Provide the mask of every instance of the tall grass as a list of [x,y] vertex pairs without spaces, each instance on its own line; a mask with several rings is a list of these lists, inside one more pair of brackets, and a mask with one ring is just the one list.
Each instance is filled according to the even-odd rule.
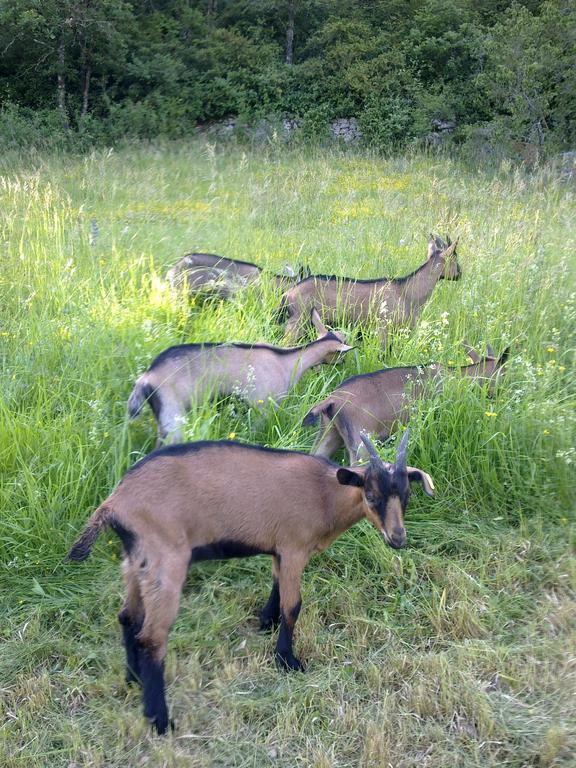
[[[4,766],[406,766],[568,766],[576,749],[573,658],[575,646],[574,489],[574,335],[576,318],[574,192],[543,173],[529,176],[505,166],[496,174],[473,173],[446,159],[414,158],[389,160],[324,152],[251,152],[197,143],[94,153],[88,156],[13,156],[0,159],[1,237],[0,561],[2,714],[0,764]],[[370,328],[342,366],[309,372],[279,408],[259,412],[235,402],[198,402],[186,422],[189,439],[226,438],[309,450],[315,433],[300,426],[306,412],[346,376],[388,365],[440,362],[466,363],[461,341],[513,348],[507,375],[494,400],[482,388],[454,376],[440,396],[417,403],[413,411],[410,462],[432,473],[438,493],[433,501],[415,491],[408,514],[409,549],[399,554],[387,548],[367,523],[359,525],[307,568],[295,646],[308,665],[307,675],[283,676],[273,667],[270,638],[257,635],[253,618],[267,594],[269,565],[264,557],[194,568],[172,636],[166,672],[178,732],[165,740],[153,739],[141,717],[137,691],[125,688],[116,612],[120,603],[119,543],[105,537],[83,567],[62,562],[79,527],[131,464],[154,446],[155,426],[149,414],[128,425],[125,404],[135,378],[164,347],[187,341],[280,341],[283,329],[271,319],[280,297],[269,283],[229,300],[186,305],[171,298],[163,277],[167,268],[188,250],[203,250],[255,261],[273,270],[303,262],[316,271],[363,277],[406,274],[424,261],[428,231],[461,236],[462,281],[439,283],[415,330],[397,329],[387,356]],[[394,441],[381,452],[392,457]]]

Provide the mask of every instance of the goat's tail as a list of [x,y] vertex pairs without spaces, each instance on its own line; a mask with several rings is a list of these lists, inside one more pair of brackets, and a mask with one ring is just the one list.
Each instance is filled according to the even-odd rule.
[[78,561],[82,561],[87,558],[102,528],[109,526],[113,520],[113,513],[110,508],[103,504],[94,512],[80,537],[75,543],[67,556],[67,560]]
[[306,427],[318,424],[322,415],[325,414],[330,418],[332,418],[333,412],[332,402],[325,400],[310,410],[303,420],[302,426]]
[[137,381],[132,391],[128,400],[128,411],[130,419],[135,419],[141,412],[144,405],[154,390],[142,375]]

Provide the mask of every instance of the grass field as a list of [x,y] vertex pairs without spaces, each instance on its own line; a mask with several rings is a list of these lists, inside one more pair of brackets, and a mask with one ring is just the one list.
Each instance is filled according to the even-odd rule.
[[[384,159],[319,151],[247,150],[190,144],[95,153],[87,157],[7,156],[0,158],[0,348],[1,352],[0,449],[0,679],[1,697],[0,765],[6,768],[105,766],[392,766],[396,768],[576,766],[576,573],[574,551],[576,268],[576,191],[542,172],[529,176],[507,167],[486,175],[441,158]],[[163,278],[167,267],[192,248],[252,260],[274,269],[301,262],[318,271],[363,277],[406,274],[424,261],[429,230],[461,237],[462,281],[439,283],[415,330],[398,329],[387,357],[370,331],[343,365],[308,373],[279,409],[261,414],[230,402],[197,404],[187,424],[189,439],[224,438],[309,450],[315,431],[299,426],[307,410],[347,375],[388,365],[439,362],[465,363],[463,336],[480,349],[489,341],[498,352],[511,344],[512,358],[496,400],[476,385],[453,379],[439,398],[420,403],[413,413],[409,463],[431,472],[437,489],[434,500],[415,490],[406,520],[410,547],[398,554],[364,521],[308,566],[294,648],[308,666],[306,674],[284,675],[273,666],[273,638],[257,633],[256,615],[269,591],[269,558],[202,564],[191,571],[167,658],[168,698],[178,729],[166,739],[152,736],[141,714],[140,693],[123,682],[124,661],[116,615],[121,602],[120,545],[114,536],[102,538],[86,564],[64,563],[65,554],[88,516],[133,462],[153,448],[155,429],[150,412],[128,425],[125,404],[133,382],[159,351],[177,342],[206,340],[279,341],[283,331],[271,318],[280,296],[267,284],[230,300],[187,306],[171,299]],[[381,447],[385,459],[394,456],[395,442]],[[90,244],[92,218],[99,236]]]

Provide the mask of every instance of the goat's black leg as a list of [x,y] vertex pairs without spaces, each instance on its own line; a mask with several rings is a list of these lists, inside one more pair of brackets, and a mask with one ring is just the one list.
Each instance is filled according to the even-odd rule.
[[165,695],[164,676],[164,659],[160,660],[154,650],[142,645],[139,652],[140,668],[140,677],[143,688],[143,696],[144,714],[149,720],[160,736],[165,734],[170,723],[168,716],[168,712]]
[[300,660],[293,655],[293,633],[295,624],[301,608],[300,581],[307,560],[296,554],[290,557],[282,555],[279,580],[280,594],[281,622],[275,653],[277,665],[287,670],[303,671],[304,668]]
[[142,627],[143,619],[143,610],[138,579],[129,559],[125,558],[123,565],[123,573],[126,586],[126,595],[124,604],[118,616],[118,620],[122,627],[123,638],[126,654],[126,683],[140,682],[139,648],[137,640],[137,636]]
[[267,631],[273,629],[279,623],[280,617],[280,601],[279,578],[280,562],[278,556],[273,556],[272,565],[272,587],[268,601],[260,613],[260,631]]
[[[149,568],[139,576],[144,615],[144,622],[137,638],[139,647],[138,656],[143,693],[144,713],[160,736],[166,732],[169,725],[173,726],[169,719],[165,695],[164,674],[164,660],[166,655],[169,631],[177,615],[181,593],[188,567],[189,557],[188,547],[180,551],[172,549],[162,553],[157,551]],[[162,563],[162,568],[158,567],[158,563]]]
[[126,654],[126,683],[140,682],[140,667],[138,651],[138,644],[136,637],[142,626],[142,621],[134,622],[125,608],[118,614],[118,619],[122,627],[123,637]]

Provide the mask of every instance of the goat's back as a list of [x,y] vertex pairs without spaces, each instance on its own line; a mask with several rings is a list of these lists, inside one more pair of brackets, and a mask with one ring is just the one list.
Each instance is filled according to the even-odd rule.
[[308,540],[317,540],[326,527],[326,517],[334,507],[334,494],[351,494],[349,487],[339,485],[336,476],[337,466],[324,459],[306,454],[222,441],[174,445],[154,452],[131,468],[105,504],[114,511],[115,519],[138,539],[155,540],[178,547],[193,548],[217,542],[235,542],[265,553],[277,552],[288,547],[306,547]]
[[378,313],[382,305],[385,313],[396,308],[397,292],[394,282],[387,279],[362,281],[349,278],[322,276],[313,276],[302,281],[286,292],[286,303],[295,310],[307,311],[313,307],[321,308],[323,319],[327,322],[335,322],[341,317],[346,317],[352,321],[365,319],[372,313]]

